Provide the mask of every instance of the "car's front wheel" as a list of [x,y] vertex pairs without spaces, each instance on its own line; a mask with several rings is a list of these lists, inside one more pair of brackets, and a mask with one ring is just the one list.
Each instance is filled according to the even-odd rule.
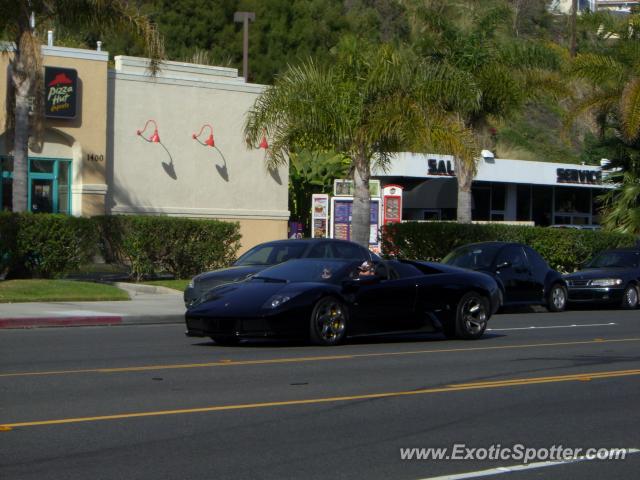
[[346,335],[346,331],[348,316],[347,308],[342,301],[334,297],[325,297],[317,302],[312,312],[310,324],[310,338],[311,342],[317,345],[329,346],[336,345],[342,342]]
[[637,287],[633,285],[628,285],[623,294],[621,305],[622,309],[637,309],[639,302],[639,296]]
[[551,312],[561,312],[565,310],[567,303],[567,290],[565,286],[556,282],[551,288],[548,294],[547,301],[547,309]]
[[456,308],[455,315],[451,320],[444,325],[444,332],[446,336],[451,338],[472,339],[480,338],[484,333],[490,316],[489,305],[489,301],[482,295],[476,292],[468,292],[460,299]]

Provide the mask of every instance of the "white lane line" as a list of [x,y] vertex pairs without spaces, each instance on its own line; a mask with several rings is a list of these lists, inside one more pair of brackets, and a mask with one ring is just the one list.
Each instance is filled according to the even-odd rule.
[[573,324],[569,325],[547,326],[531,326],[527,327],[507,328],[496,328],[498,329],[491,328],[487,328],[486,331],[504,331],[521,330],[544,329],[569,328],[583,327],[604,326],[609,326],[618,325],[617,323],[611,322],[610,323],[590,324]]
[[[579,458],[555,461],[548,461],[525,464],[521,464],[505,467],[500,467],[484,470],[448,475],[433,477],[426,477],[418,480],[461,480],[485,477],[528,470],[536,469],[580,462],[598,460],[595,458]],[[626,453],[630,455],[640,452],[640,449],[628,449]]]

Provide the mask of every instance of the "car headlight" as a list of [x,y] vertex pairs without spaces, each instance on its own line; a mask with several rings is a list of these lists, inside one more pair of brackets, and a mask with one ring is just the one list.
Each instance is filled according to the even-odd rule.
[[604,287],[617,286],[622,284],[623,283],[622,279],[616,278],[605,278],[601,279],[597,279],[591,280],[589,284],[590,286],[599,287]]
[[277,294],[268,299],[263,306],[263,308],[274,309],[289,301],[295,295],[283,295]]

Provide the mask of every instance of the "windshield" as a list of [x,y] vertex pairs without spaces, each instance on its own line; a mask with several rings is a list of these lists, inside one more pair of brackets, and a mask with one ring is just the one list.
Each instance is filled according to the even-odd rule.
[[346,277],[348,273],[358,262],[329,259],[324,260],[318,259],[306,259],[302,260],[293,260],[265,269],[257,275],[253,277],[251,281],[285,281],[294,283],[305,282],[311,282],[334,283],[339,282]]
[[462,268],[477,270],[490,268],[493,262],[495,257],[501,246],[497,245],[471,245],[459,248],[448,254],[441,262],[445,264]]
[[605,252],[598,255],[589,262],[586,266],[586,268],[638,268],[639,257],[637,253],[633,252],[611,251]]
[[294,242],[284,243],[258,245],[241,256],[234,264],[236,266],[262,265],[274,265],[292,259],[300,258],[304,252],[306,247],[306,243]]

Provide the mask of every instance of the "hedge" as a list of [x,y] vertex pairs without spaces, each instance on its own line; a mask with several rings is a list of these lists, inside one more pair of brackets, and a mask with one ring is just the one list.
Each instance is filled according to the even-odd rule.
[[0,264],[4,274],[15,276],[31,276],[47,278],[57,276],[76,268],[90,259],[97,250],[98,236],[95,225],[90,219],[73,217],[59,214],[0,213]]
[[163,271],[171,273],[177,278],[187,278],[204,271],[228,266],[235,258],[240,245],[239,224],[214,220],[200,220],[183,218],[154,216],[103,216],[92,218],[98,225],[102,242],[102,253],[107,261],[130,264],[132,276],[138,280],[147,275],[152,275]]
[[198,220],[170,217],[142,216],[108,216],[85,218],[51,214],[15,213],[0,213],[0,277],[51,277],[60,276],[77,268],[91,259],[96,253],[101,252],[108,262],[123,263],[130,266],[132,276],[138,280],[147,275],[168,272],[179,278],[187,278],[203,271],[227,266],[235,259],[240,243],[239,224],[213,220]]
[[572,272],[579,269],[582,264],[599,252],[605,249],[636,246],[636,237],[630,235],[588,230],[519,226],[496,224],[462,224],[446,222],[408,222],[384,226],[382,234],[382,250],[387,255],[396,255],[400,257],[435,261],[439,261],[452,250],[465,244],[488,241],[497,241],[516,242],[526,244],[538,251],[547,261],[551,267],[561,272]]

